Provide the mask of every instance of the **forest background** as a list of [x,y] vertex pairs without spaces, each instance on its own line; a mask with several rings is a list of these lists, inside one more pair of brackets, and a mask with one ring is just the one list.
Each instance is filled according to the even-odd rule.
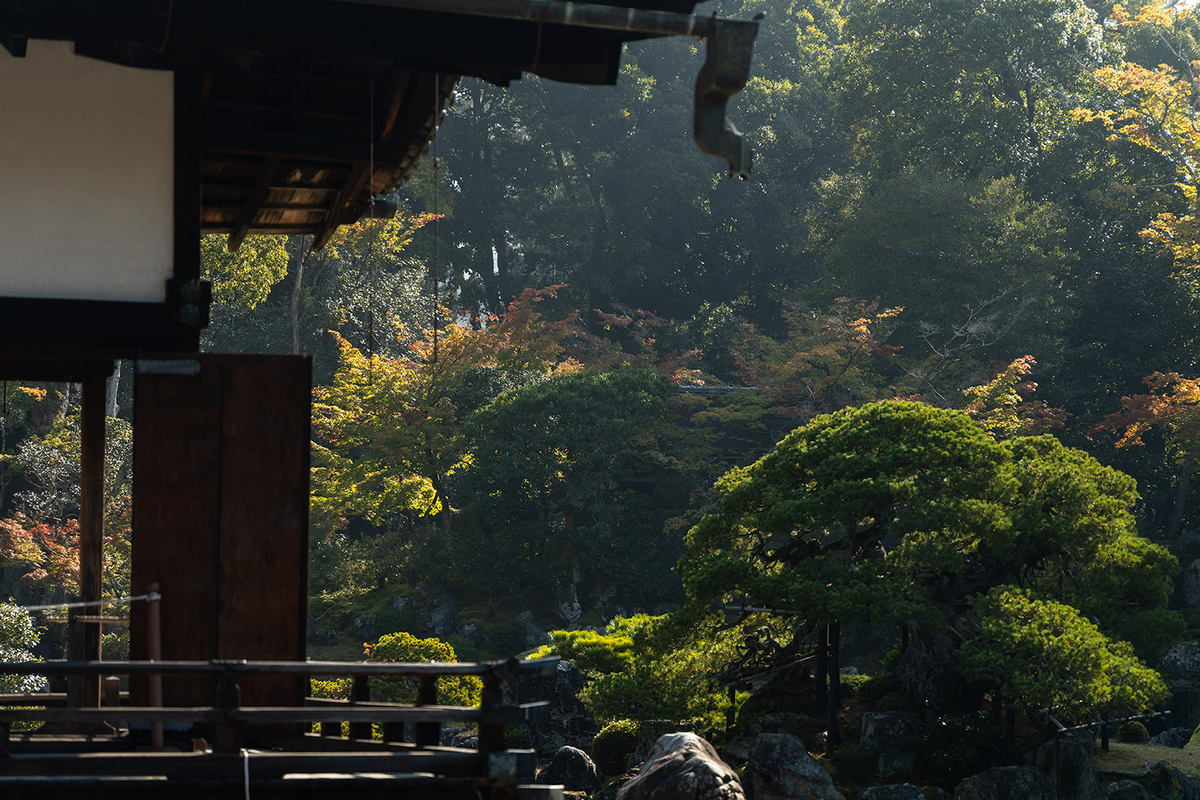
[[[307,353],[315,358],[309,637],[320,654],[359,657],[363,642],[391,632],[438,633],[468,658],[525,650],[525,610],[545,628],[600,628],[616,617],[670,610],[687,599],[675,567],[721,473],[759,458],[783,435],[825,412],[896,397],[966,411],[998,439],[1044,431],[1137,479],[1137,530],[1190,565],[1200,557],[1195,470],[1200,281],[1196,220],[1200,108],[1194,62],[1200,55],[1194,16],[1077,0],[755,0],[711,3],[705,9],[741,19],[764,13],[750,81],[729,112],[756,151],[753,179],[733,182],[690,141],[692,85],[703,45],[683,38],[630,45],[615,88],[580,88],[528,77],[506,89],[470,79],[459,86],[435,147],[403,190],[395,220],[349,226],[318,252],[303,238],[250,238],[232,255],[220,237],[205,238],[202,258],[216,298],[205,351]],[[0,592],[24,603],[61,600],[73,585],[78,475],[78,397],[69,386],[10,384],[0,431]],[[107,464],[107,593],[127,594],[131,369],[113,386]],[[1148,656],[1171,642],[1142,643]],[[43,652],[61,644],[51,628]]]

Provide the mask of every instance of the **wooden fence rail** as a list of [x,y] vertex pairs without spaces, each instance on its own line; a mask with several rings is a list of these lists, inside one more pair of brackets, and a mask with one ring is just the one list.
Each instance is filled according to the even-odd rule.
[[[109,705],[98,708],[71,706],[64,693],[44,692],[28,695],[0,695],[0,789],[18,787],[24,778],[158,779],[276,781],[307,774],[360,774],[444,777],[447,787],[473,782],[477,796],[516,797],[518,784],[531,782],[535,766],[533,751],[506,749],[505,727],[539,721],[548,715],[548,703],[504,704],[501,683],[506,679],[553,675],[558,658],[522,662],[515,659],[479,663],[295,662],[233,660],[126,662],[63,661],[0,663],[0,675],[89,676],[198,676],[217,679],[213,705],[188,707],[132,706],[110,677]],[[306,697],[302,705],[259,707],[241,706],[238,682],[243,676],[283,674],[353,678],[350,700]],[[475,675],[484,682],[480,705],[474,707],[437,705],[437,677]],[[370,702],[371,679],[417,678],[416,703]],[[442,747],[441,730],[446,724],[476,725],[478,738],[475,748]],[[183,728],[174,747],[146,747],[146,737],[136,729],[147,726]],[[45,722],[43,728],[27,732],[13,731],[13,723]],[[202,730],[212,741],[191,740],[188,730]],[[104,725],[110,726],[107,735],[94,733]]]

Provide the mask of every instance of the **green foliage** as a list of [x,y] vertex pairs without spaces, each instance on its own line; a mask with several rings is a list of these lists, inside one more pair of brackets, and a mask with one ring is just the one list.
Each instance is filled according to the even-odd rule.
[[352,679],[348,677],[324,680],[316,678],[310,678],[310,696],[317,698],[348,700],[352,684]]
[[237,252],[228,252],[224,235],[210,234],[201,238],[201,265],[204,278],[212,283],[214,298],[217,302],[238,304],[252,310],[267,297],[272,287],[286,277],[288,265],[285,236],[247,235]]
[[1142,722],[1135,720],[1124,722],[1118,729],[1117,734],[1118,741],[1127,743],[1142,744],[1149,742],[1150,736],[1146,727]]
[[605,776],[617,776],[625,773],[627,757],[637,748],[640,725],[639,721],[628,719],[616,719],[604,725],[594,737],[591,750],[591,758]]
[[632,637],[622,635],[610,635],[587,630],[581,631],[555,631],[551,633],[554,643],[542,646],[529,657],[538,658],[550,655],[558,655],[576,666],[586,678],[593,679],[605,674],[622,671],[630,666],[634,657]]
[[[964,414],[910,403],[887,401],[823,416],[787,436],[773,452],[750,467],[732,470],[718,482],[718,509],[689,532],[689,550],[679,569],[695,605],[738,599],[758,606],[805,609],[812,619],[836,619],[846,623],[875,620],[940,627],[952,622],[941,609],[993,586],[1003,587],[975,602],[975,623],[982,633],[962,648],[962,666],[979,680],[1003,681],[1005,696],[1019,697],[1033,709],[1054,705],[1070,716],[1110,707],[1143,708],[1158,701],[1164,691],[1160,678],[1134,658],[1129,644],[1111,641],[1069,606],[1036,599],[1029,592],[1050,592],[1113,623],[1164,604],[1176,562],[1164,549],[1137,537],[1129,510],[1136,497],[1134,481],[1049,436],[1019,437],[998,444]],[[1016,622],[1045,625],[1037,636]]]
[[838,748],[825,762],[833,778],[838,782],[855,783],[864,783],[870,779],[874,771],[876,759],[858,746],[849,745]]
[[[15,662],[42,661],[31,652],[38,644],[39,636],[28,613],[12,603],[2,603],[0,607],[0,662]],[[2,676],[0,680],[0,691],[7,693],[31,693],[45,690],[46,680],[39,676]]]
[[1129,642],[1138,658],[1147,663],[1154,663],[1163,656],[1176,643],[1182,640],[1187,632],[1188,625],[1181,612],[1162,608],[1149,608],[1137,612],[1122,619],[1118,632],[1121,638]]
[[[436,638],[420,639],[406,632],[398,632],[380,637],[377,643],[367,646],[368,661],[377,662],[421,662],[426,661],[455,662],[459,659],[451,645]],[[456,676],[438,678],[438,703],[444,705],[477,706],[480,701],[482,683],[479,678],[472,676]],[[372,699],[392,702],[412,703],[417,700],[418,678],[396,678],[373,681],[372,686]]]
[[1137,660],[1129,643],[1108,640],[1093,623],[1080,617],[1074,608],[1054,601],[1035,599],[1029,592],[1002,585],[971,601],[975,635],[958,649],[958,658],[967,679],[985,681],[999,688],[1006,697],[1018,698],[1029,710],[1051,708],[1062,718],[1076,721],[1089,719],[1098,712],[1142,711],[1168,698],[1169,691],[1158,674]]
[[[957,715],[944,715],[925,723],[914,748],[918,756],[915,768],[930,783],[953,785],[966,776],[980,772],[992,765],[994,755],[1003,745],[1003,734],[1000,728],[978,713]],[[906,707],[905,711],[917,711]]]
[[580,697],[601,726],[619,720],[664,719],[688,723],[709,731],[723,730],[728,698],[712,677],[722,663],[733,654],[734,638],[729,635],[707,639],[697,635],[696,629],[680,631],[669,616],[638,616],[614,619],[603,633],[553,631],[554,642],[529,656],[559,655],[575,662],[590,680],[580,693]]

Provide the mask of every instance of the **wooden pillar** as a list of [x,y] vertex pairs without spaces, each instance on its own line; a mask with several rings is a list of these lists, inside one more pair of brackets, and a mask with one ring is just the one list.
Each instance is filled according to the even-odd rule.
[[840,623],[835,621],[829,623],[827,636],[828,650],[828,711],[826,745],[826,755],[831,755],[836,747],[841,741],[838,719],[841,699],[840,686]]
[[[106,380],[108,369],[99,366],[85,377],[82,386],[81,431],[80,544],[79,597],[84,603],[102,599],[103,562],[103,518]],[[97,661],[101,659],[101,631],[99,622],[73,622],[69,642],[68,660]],[[95,709],[100,706],[100,675],[71,677],[68,684],[69,704]],[[83,615],[96,616],[100,614],[100,607],[90,607],[83,610]],[[111,362],[103,365],[111,369]]]

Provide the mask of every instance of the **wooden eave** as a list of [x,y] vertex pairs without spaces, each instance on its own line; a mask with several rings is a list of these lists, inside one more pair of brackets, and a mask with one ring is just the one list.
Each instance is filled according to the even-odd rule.
[[[616,80],[623,41],[645,37],[627,32],[385,7],[355,0],[125,0],[0,0],[0,43],[15,52],[26,39],[73,40],[78,54],[142,68],[192,73],[198,86],[200,167],[200,232],[226,234],[232,250],[249,234],[312,234],[321,247],[339,226],[359,220],[374,197],[391,191],[414,170],[461,75],[471,75],[504,85],[527,71],[548,78],[586,84],[612,84]],[[622,6],[691,12],[693,0],[625,0]]]

